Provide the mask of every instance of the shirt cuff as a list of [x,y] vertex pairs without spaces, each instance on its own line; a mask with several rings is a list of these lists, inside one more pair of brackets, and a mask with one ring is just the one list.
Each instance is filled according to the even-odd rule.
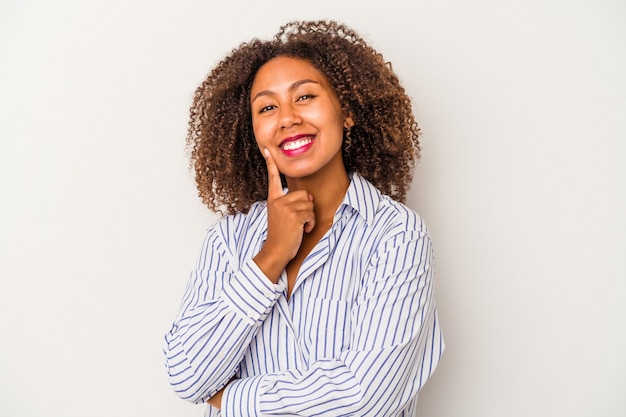
[[223,393],[221,405],[221,417],[260,417],[264,415],[260,413],[258,405],[259,389],[262,382],[263,375],[241,379],[237,379],[228,384]]
[[284,284],[273,284],[265,275],[254,261],[250,259],[242,265],[242,268],[238,271],[224,288],[222,294],[223,298],[230,308],[250,324],[258,323],[262,322],[284,290]]

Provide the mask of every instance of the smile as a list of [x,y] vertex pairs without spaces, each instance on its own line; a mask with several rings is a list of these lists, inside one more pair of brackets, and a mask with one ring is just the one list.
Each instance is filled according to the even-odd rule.
[[313,140],[311,137],[304,137],[298,139],[286,142],[281,146],[284,151],[292,151],[303,147],[310,144]]

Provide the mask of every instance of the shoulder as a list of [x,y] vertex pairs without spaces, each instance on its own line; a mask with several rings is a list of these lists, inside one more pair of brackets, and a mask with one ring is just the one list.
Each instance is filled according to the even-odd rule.
[[425,250],[429,251],[431,246],[431,241],[427,226],[421,217],[415,211],[403,204],[387,196],[383,195],[376,214],[373,227],[378,237],[375,252],[376,255],[370,260],[375,262],[380,257],[384,257],[391,253],[398,257],[400,252],[405,252],[414,255],[418,252]]
[[252,233],[259,233],[266,229],[267,210],[265,201],[261,201],[253,204],[248,212],[244,213],[239,212],[234,214],[225,216],[219,219],[212,225],[208,228],[207,235],[226,244],[230,247],[237,244],[241,239],[244,239]]
[[237,269],[242,256],[257,242],[261,241],[267,232],[266,209],[265,201],[255,203],[247,213],[238,213],[225,216],[219,219],[208,228],[198,262],[198,269],[205,269],[207,265],[211,265],[227,263],[232,268]]
[[428,231],[426,224],[420,215],[415,211],[404,204],[397,201],[386,195],[382,195],[381,200],[375,218],[377,223],[382,224],[386,224],[393,230],[400,232],[410,232],[427,235]]
[[425,223],[420,215],[415,211],[401,202],[395,200],[389,196],[384,194],[362,176],[355,174],[353,175],[354,190],[352,199],[356,202],[353,205],[361,214],[373,230],[384,231],[384,235],[393,235],[399,233],[413,233],[427,235],[428,231]]
[[230,214],[219,219],[215,223],[209,227],[209,232],[227,237],[234,237],[243,235],[257,228],[265,223],[264,221],[267,217],[267,206],[265,201],[261,201],[254,203],[246,213],[241,213]]
[[407,282],[420,276],[425,271],[431,268],[433,261],[433,253],[431,239],[425,222],[417,212],[406,205],[382,193],[371,184],[364,188],[373,198],[369,199],[371,211],[360,210],[359,222],[364,225],[361,237],[362,242],[355,245],[360,256],[363,268],[372,273],[364,275],[360,288],[368,288],[371,283],[389,282],[392,286],[395,281],[392,277],[396,275],[405,277]]

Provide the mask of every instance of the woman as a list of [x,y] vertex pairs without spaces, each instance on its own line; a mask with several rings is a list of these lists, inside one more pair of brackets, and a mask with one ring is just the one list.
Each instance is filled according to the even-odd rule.
[[165,338],[166,363],[172,387],[180,397],[196,403],[207,402],[207,416],[314,416],[414,416],[417,393],[435,369],[444,348],[434,302],[434,273],[430,238],[421,217],[402,204],[411,181],[413,165],[419,155],[418,128],[412,114],[410,101],[390,66],[350,28],[333,22],[290,22],[270,41],[255,40],[241,45],[217,65],[195,93],[188,136],[200,196],[209,208],[226,215],[208,230],[195,271],[191,274],[179,315]]

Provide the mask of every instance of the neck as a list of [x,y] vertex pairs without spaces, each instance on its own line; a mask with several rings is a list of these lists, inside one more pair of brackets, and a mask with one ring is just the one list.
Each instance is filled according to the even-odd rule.
[[350,183],[348,175],[344,168],[340,175],[337,175],[337,171],[332,172],[332,175],[325,175],[321,172],[305,178],[287,178],[287,185],[290,190],[306,190],[313,198],[315,210],[316,223],[321,224],[332,223],[336,211],[343,200]]

